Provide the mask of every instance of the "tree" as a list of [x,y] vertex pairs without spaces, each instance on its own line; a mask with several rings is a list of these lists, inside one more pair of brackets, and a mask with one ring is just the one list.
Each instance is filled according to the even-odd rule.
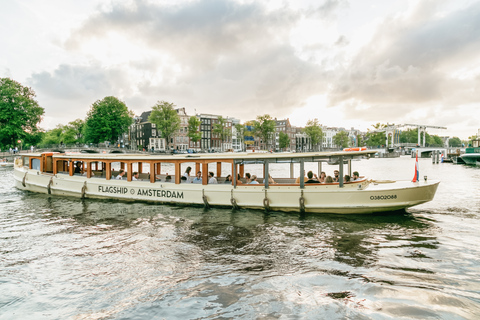
[[275,131],[275,127],[276,123],[275,120],[273,120],[271,116],[267,114],[266,114],[262,116],[257,116],[257,120],[255,121],[254,122],[254,129],[255,135],[261,137],[267,149],[269,149],[269,143],[273,134]]
[[196,117],[197,116],[193,116],[189,118],[188,123],[188,132],[187,134],[191,141],[193,141],[197,146],[198,141],[200,141],[202,137],[202,135],[200,131],[201,120]]
[[368,131],[365,136],[365,143],[367,146],[374,147],[379,147],[385,145],[386,141],[386,136],[385,132],[376,132],[377,130],[381,130],[387,126],[384,124],[377,123],[377,124],[371,126],[375,129],[371,132],[369,128]]
[[290,146],[290,139],[288,135],[289,134],[283,133],[285,132],[280,132],[279,135],[279,147],[280,149],[284,149]]
[[219,116],[217,121],[219,121],[217,123],[213,124],[213,128],[212,132],[219,137],[222,143],[221,150],[224,151],[223,148],[224,141],[232,135],[231,128],[226,127],[227,122],[226,121],[223,117]]
[[333,138],[334,143],[342,148],[346,148],[349,146],[349,142],[350,140],[346,131],[341,131],[337,133]]
[[450,139],[449,140],[449,146],[452,147],[460,147],[462,146],[462,142],[458,137],[454,137]]
[[64,126],[60,125],[57,125],[57,127],[53,129],[49,130],[46,131],[40,144],[41,146],[58,145],[62,143],[63,142],[62,137]]
[[129,111],[125,103],[113,96],[109,96],[101,100],[97,100],[92,106],[87,115],[85,123],[85,142],[97,143],[105,141],[116,142],[122,134],[128,131],[128,127],[133,123],[133,113]]
[[309,120],[307,121],[307,125],[304,130],[305,134],[310,138],[312,147],[315,149],[315,147],[319,147],[319,150],[321,145],[318,145],[322,142],[323,138],[323,132],[318,122],[318,119],[315,118],[314,120]]
[[44,113],[44,108],[40,107],[35,99],[35,92],[30,88],[22,86],[20,83],[8,78],[0,78],[0,147],[3,149],[9,147],[15,147],[19,140],[24,140],[29,138],[29,136],[34,135],[39,131],[38,125],[41,120]]
[[156,105],[152,107],[152,111],[148,119],[152,123],[156,125],[158,130],[160,131],[161,137],[166,139],[167,149],[170,145],[170,139],[174,134],[180,127],[181,120],[175,109],[174,110],[175,104],[164,101],[159,101]]

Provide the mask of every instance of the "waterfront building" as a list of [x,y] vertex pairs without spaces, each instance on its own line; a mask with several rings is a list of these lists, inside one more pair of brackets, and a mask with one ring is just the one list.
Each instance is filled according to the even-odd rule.
[[220,135],[213,133],[214,125],[219,123],[219,119],[220,115],[206,114],[200,114],[196,116],[201,120],[200,130],[202,135],[201,142],[201,149],[203,150],[219,152],[228,150],[232,149],[232,119],[227,117],[228,118],[223,118],[225,121],[224,130],[228,131],[227,135],[223,141]]
[[287,134],[289,139],[290,139],[290,144],[286,149],[285,151],[291,151],[296,150],[296,131],[292,126],[289,120],[289,118],[280,120],[275,119],[276,124],[275,129],[275,151],[280,151],[280,142],[279,140],[280,136],[280,132]]
[[188,136],[188,121],[189,117],[186,112],[185,107],[175,109],[180,119],[180,127],[175,133],[171,139],[171,149],[179,151],[186,151],[190,146],[190,140]]
[[[155,125],[148,121],[151,111],[147,111],[138,116],[134,117],[134,121],[132,125],[130,125],[129,129],[130,145],[130,149],[135,150],[151,150],[151,143],[150,138],[160,138]],[[156,144],[160,147],[160,141]]]

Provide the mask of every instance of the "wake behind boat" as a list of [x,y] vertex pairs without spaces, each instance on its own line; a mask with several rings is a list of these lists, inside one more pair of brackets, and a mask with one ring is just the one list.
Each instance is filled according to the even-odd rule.
[[[101,198],[131,201],[147,201],[185,205],[215,206],[293,212],[357,214],[400,210],[430,201],[434,198],[439,181],[377,181],[364,178],[357,181],[345,183],[342,178],[338,183],[307,184],[302,178],[297,184],[294,175],[294,164],[298,162],[300,169],[296,176],[304,176],[304,166],[306,162],[316,162],[321,170],[321,163],[338,164],[340,178],[352,171],[351,160],[368,158],[376,151],[348,151],[309,153],[236,153],[163,156],[131,154],[68,154],[54,153],[26,154],[16,161],[14,175],[17,189],[43,193],[90,198]],[[246,184],[245,175],[246,167],[253,164],[263,164],[263,177],[268,177],[272,166],[283,164],[290,164],[290,177],[275,177],[275,183],[269,183],[268,179],[258,179],[264,183],[254,184]],[[187,164],[194,166],[195,172],[201,172],[201,183],[191,183],[191,178],[182,181],[182,175]],[[233,178],[231,182],[225,183],[222,174],[222,165],[226,162],[231,169],[230,174]],[[214,175],[219,184],[209,184],[209,164],[217,169]],[[167,164],[174,169],[169,183],[167,175],[161,168]],[[113,171],[113,167],[126,169],[125,179],[117,179],[119,171]],[[138,169],[140,182],[133,175],[133,168]],[[348,172],[343,171],[346,163]]]

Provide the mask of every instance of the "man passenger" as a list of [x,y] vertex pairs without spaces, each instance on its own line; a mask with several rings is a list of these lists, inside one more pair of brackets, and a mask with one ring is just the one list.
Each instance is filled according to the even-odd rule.
[[351,180],[356,181],[360,180],[360,179],[358,171],[354,171],[353,174],[352,178],[354,178]]
[[334,179],[333,177],[334,182],[339,182],[339,172],[338,170],[334,170]]
[[198,184],[202,184],[202,175],[201,171],[198,171],[195,178],[193,179],[192,183]]
[[125,173],[124,169],[120,169],[119,173],[116,178],[116,179],[121,180],[122,180]]
[[318,177],[315,175],[314,175],[312,171],[309,171],[307,174],[308,180],[304,182],[307,183],[321,183],[318,181]]
[[135,181],[139,180],[139,173],[138,172],[134,172],[132,178],[133,181]]
[[209,172],[209,177],[208,184],[217,184],[217,181],[215,177],[214,178],[214,174],[213,172]]

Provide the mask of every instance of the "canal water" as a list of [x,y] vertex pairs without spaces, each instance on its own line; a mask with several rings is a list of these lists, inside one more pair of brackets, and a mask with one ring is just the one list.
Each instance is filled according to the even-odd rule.
[[[0,319],[480,319],[480,168],[449,164],[432,164],[429,159],[420,159],[421,178],[442,180],[434,201],[409,209],[403,213],[357,216],[266,213],[261,211],[194,208],[58,197],[20,191],[14,188],[13,170],[0,170]],[[412,179],[415,159],[402,157],[394,159],[374,159],[353,163],[360,174],[377,179]],[[288,169],[272,167],[273,176],[288,175]],[[327,174],[332,174],[334,167],[323,166]]]

